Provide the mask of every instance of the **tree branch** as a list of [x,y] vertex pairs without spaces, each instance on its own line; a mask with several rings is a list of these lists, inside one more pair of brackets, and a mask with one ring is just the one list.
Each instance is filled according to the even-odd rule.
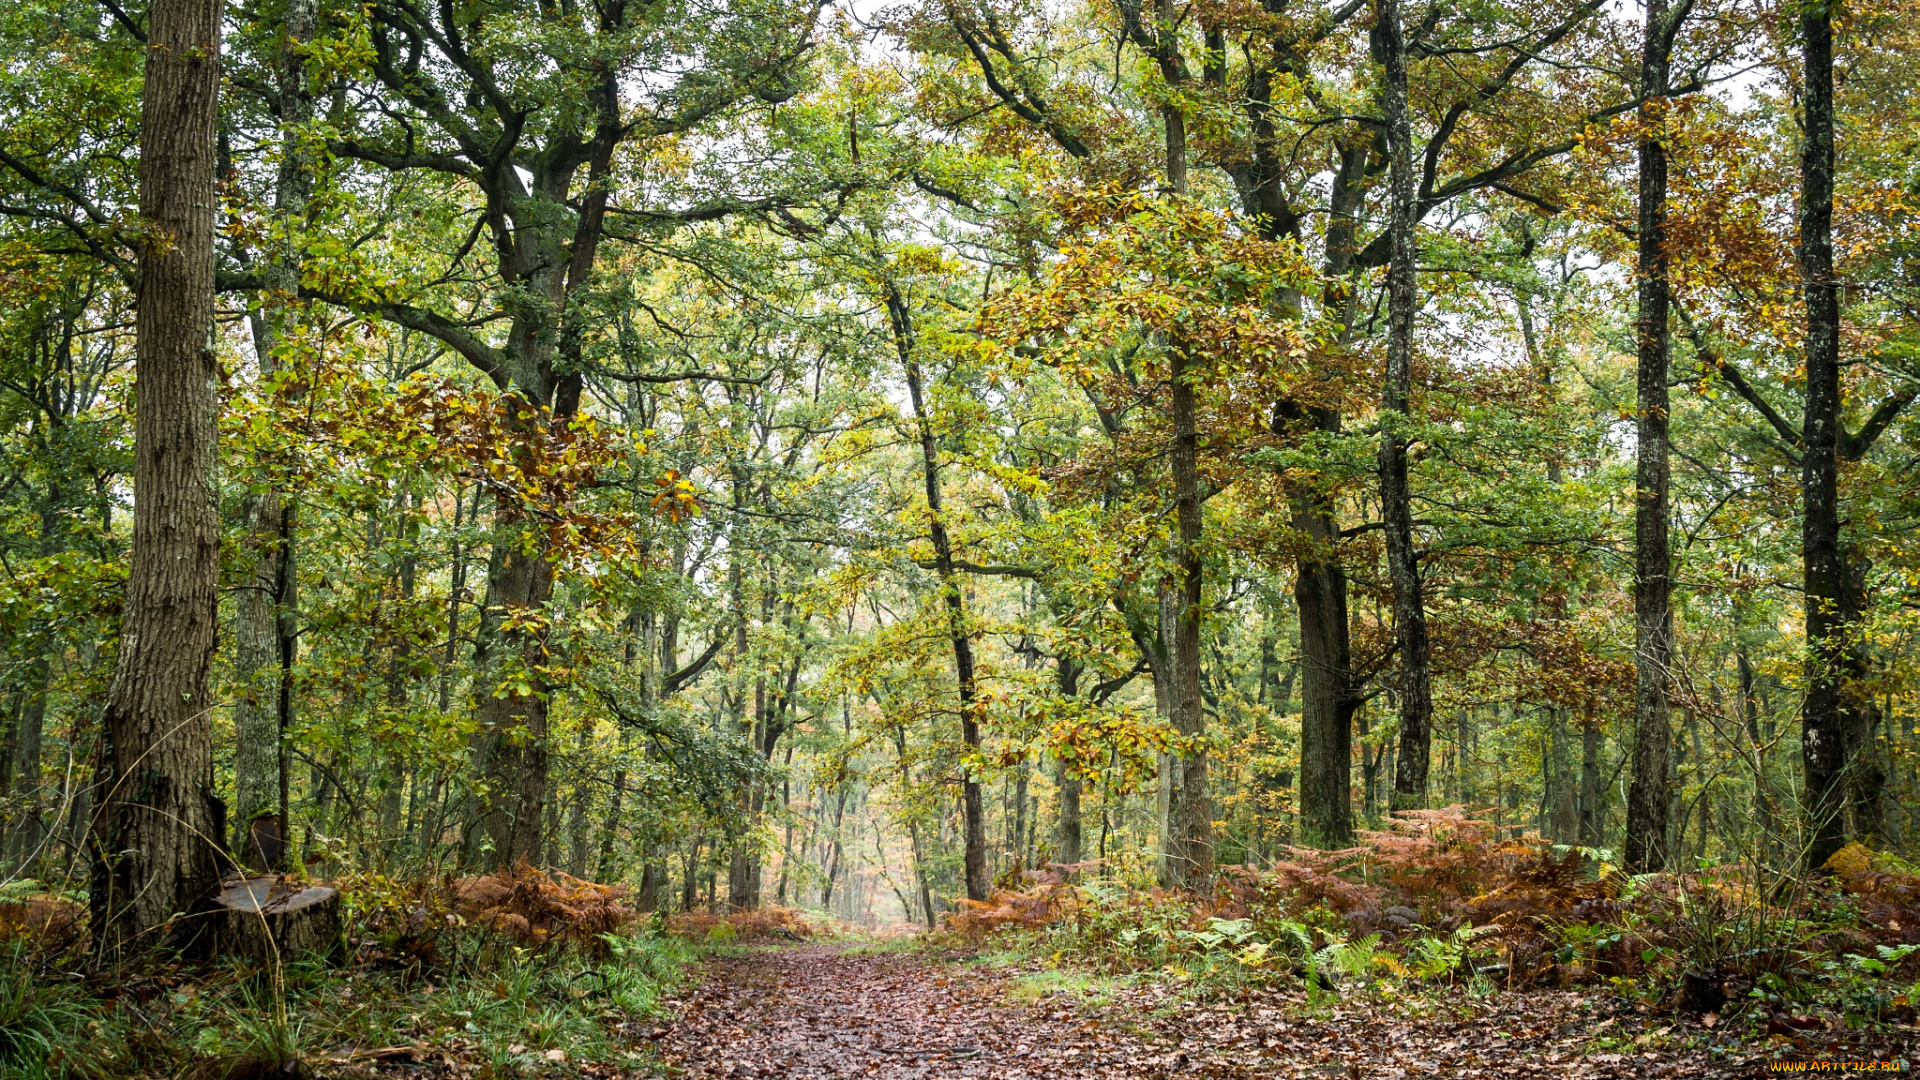
[[[984,565],[956,559],[951,564],[953,569],[984,576],[1006,576],[1030,579],[1036,579],[1040,573],[1033,568],[1001,564]],[[916,565],[923,569],[935,570],[939,569],[938,564],[932,561],[917,561]]]

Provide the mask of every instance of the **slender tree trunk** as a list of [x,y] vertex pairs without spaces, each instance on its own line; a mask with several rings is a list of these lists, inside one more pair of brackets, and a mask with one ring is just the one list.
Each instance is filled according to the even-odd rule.
[[1174,342],[1170,372],[1174,443],[1171,457],[1178,536],[1178,601],[1171,652],[1173,675],[1170,699],[1176,731],[1197,743],[1195,748],[1176,759],[1179,777],[1177,802],[1169,806],[1170,826],[1175,842],[1169,850],[1168,879],[1175,886],[1196,885],[1210,877],[1213,867],[1212,807],[1208,792],[1208,754],[1199,747],[1207,729],[1201,687],[1201,622],[1204,615],[1202,554],[1203,510],[1198,488],[1196,401],[1184,349]]
[[1671,656],[1669,505],[1669,263],[1666,242],[1667,153],[1660,127],[1665,122],[1669,64],[1669,11],[1665,0],[1648,0],[1640,83],[1646,101],[1639,116],[1645,128],[1639,142],[1637,448],[1635,555],[1636,680],[1633,779],[1629,792],[1624,860],[1634,873],[1662,869],[1668,861],[1667,845],[1671,731],[1668,714]]
[[1411,417],[1411,360],[1414,318],[1418,307],[1416,271],[1414,182],[1406,46],[1399,0],[1379,0],[1376,27],[1384,73],[1383,109],[1389,152],[1390,193],[1387,357],[1378,466],[1396,640],[1400,664],[1399,696],[1400,712],[1399,751],[1390,808],[1397,811],[1423,808],[1427,805],[1432,713],[1428,634],[1421,575],[1413,533],[1406,427]]
[[[1171,674],[1168,702],[1176,731],[1198,743],[1206,731],[1201,664],[1204,569],[1201,545],[1204,521],[1198,474],[1198,421],[1194,371],[1185,343],[1176,339],[1167,341],[1171,431],[1170,465],[1176,525],[1174,594],[1177,601],[1170,652]],[[1203,883],[1213,871],[1212,807],[1207,788],[1208,755],[1198,747],[1169,764],[1179,774],[1170,791],[1165,869],[1166,883],[1175,887]],[[1171,102],[1163,107],[1166,186],[1173,198],[1185,199],[1189,188],[1186,118],[1183,105]],[[1176,87],[1188,80],[1175,36],[1176,20],[1172,0],[1158,0],[1157,57],[1163,78]]]
[[787,906],[790,871],[795,858],[793,845],[795,820],[791,810],[791,768],[794,752],[794,746],[790,742],[785,757],[785,767],[782,772],[781,803],[785,815],[784,832],[781,854],[780,872],[777,879],[775,902],[777,906]]
[[826,873],[822,888],[821,907],[831,912],[832,899],[836,881],[840,873],[844,847],[842,827],[844,822],[848,791],[844,781],[839,787],[830,839],[830,853],[826,861]]
[[[1083,844],[1082,800],[1083,782],[1079,777],[1070,775],[1065,765],[1060,763],[1056,771],[1056,783],[1059,794],[1058,831],[1056,846],[1056,861],[1065,864],[1077,863],[1082,860]],[[1079,662],[1063,656],[1058,662],[1057,678],[1059,694],[1064,700],[1078,696]]]
[[[979,709],[971,634],[955,569],[952,548],[944,517],[937,443],[924,395],[922,372],[914,352],[914,334],[910,310],[890,282],[886,299],[896,348],[905,371],[921,449],[929,530],[935,554],[936,568],[948,613],[948,632],[955,661],[961,717],[962,739],[968,755],[975,755],[980,747]],[[987,857],[982,793],[978,779],[969,770],[964,773],[962,792],[964,823],[964,869],[968,899],[985,901],[991,888]]]
[[571,772],[573,779],[572,797],[569,811],[568,832],[570,843],[568,859],[568,872],[577,877],[585,877],[589,874],[590,840],[586,812],[590,791],[587,782],[593,723],[590,718],[582,717],[576,743],[576,755]]
[[[295,645],[293,512],[292,500],[270,485],[245,495],[241,508],[244,560],[235,606],[235,681],[241,689],[235,712],[236,735],[234,828],[236,845],[248,863],[258,869],[285,870],[289,834],[285,793],[286,737],[292,695],[283,686]],[[305,47],[316,31],[317,15],[313,0],[289,0],[284,10],[275,71],[282,126],[281,157],[276,183],[272,247],[261,269],[267,288],[249,320],[262,381],[270,382],[279,369],[278,350],[299,317],[300,242],[313,186],[313,159],[307,149],[314,106],[305,75]]]
[[1550,710],[1550,722],[1552,726],[1554,797],[1553,806],[1553,839],[1560,843],[1575,843],[1578,837],[1578,817],[1576,783],[1570,758],[1571,734],[1568,727],[1566,710],[1556,706]]
[[686,856],[685,871],[683,882],[681,910],[685,912],[693,912],[698,898],[699,860],[703,837],[696,835],[690,842]]
[[215,640],[219,526],[213,491],[218,370],[214,322],[215,133],[218,111],[221,5],[218,0],[157,0],[151,7],[142,104],[139,212],[147,230],[135,286],[137,350],[133,548],[118,657],[104,718],[104,738],[94,775],[101,802],[91,830],[91,933],[97,957],[108,962],[169,937],[182,941],[196,934],[201,921],[173,916],[202,910],[222,870],[224,809],[214,794],[209,675]]
[[0,761],[0,796],[9,791],[8,777],[17,769],[19,780],[18,793],[24,798],[23,819],[12,840],[12,853],[18,860],[19,872],[24,876],[34,876],[31,862],[40,850],[47,833],[42,804],[43,738],[48,695],[52,678],[53,627],[41,625],[35,631],[47,636],[32,645],[34,653],[22,675],[21,696],[13,733],[10,760]]
[[1820,868],[1846,841],[1847,758],[1844,678],[1850,630],[1854,621],[1841,550],[1837,482],[1840,425],[1839,312],[1831,231],[1835,164],[1833,37],[1830,5],[1814,0],[1799,7],[1804,66],[1799,259],[1806,310],[1802,541],[1807,649],[1802,751],[1808,821],[1805,860],[1808,869]]
[[1027,820],[1027,799],[1029,779],[1026,763],[1022,762],[1016,766],[1017,771],[1014,786],[1009,843],[1010,866],[1015,869],[1026,869],[1024,843]]
[[1735,655],[1739,684],[1740,708],[1746,735],[1752,747],[1755,790],[1754,802],[1755,824],[1761,836],[1756,852],[1770,865],[1776,854],[1774,840],[1776,832],[1774,805],[1766,764],[1766,743],[1760,729],[1759,705],[1755,689],[1755,672],[1745,648],[1737,646]]
[[1579,828],[1579,843],[1591,847],[1602,847],[1604,818],[1602,812],[1603,797],[1599,758],[1602,739],[1602,731],[1596,719],[1588,716],[1581,725],[1581,741],[1582,751],[1580,785]]

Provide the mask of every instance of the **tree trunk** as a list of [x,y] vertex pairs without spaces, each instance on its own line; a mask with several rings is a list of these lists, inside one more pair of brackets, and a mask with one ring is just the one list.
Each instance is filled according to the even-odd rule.
[[645,913],[652,913],[659,909],[659,892],[665,878],[665,865],[649,859],[644,864],[639,888],[636,895],[636,910]]
[[843,781],[839,787],[830,839],[830,854],[826,861],[826,872],[821,895],[821,907],[830,912],[835,884],[841,868],[841,861],[844,848],[842,828],[844,822],[848,790]]
[[545,636],[540,617],[552,589],[551,568],[542,551],[527,551],[522,542],[520,513],[497,510],[486,600],[475,648],[477,730],[473,742],[476,789],[472,799],[467,850],[468,861],[491,870],[538,858],[547,771],[548,691],[540,670],[545,658]]
[[[1167,884],[1177,887],[1204,882],[1213,872],[1212,805],[1207,791],[1208,757],[1199,744],[1206,731],[1201,682],[1201,632],[1204,572],[1201,544],[1204,522],[1198,475],[1198,425],[1195,377],[1184,343],[1176,339],[1167,342],[1172,439],[1170,465],[1175,511],[1177,573],[1172,586],[1177,600],[1170,653],[1171,673],[1168,701],[1174,726],[1182,736],[1195,740],[1195,748],[1169,764],[1179,774],[1169,790],[1168,833],[1164,868]],[[1163,107],[1166,186],[1173,198],[1185,199],[1189,189],[1186,119],[1183,105],[1172,101]],[[1158,0],[1157,60],[1166,83],[1177,87],[1188,79],[1174,34],[1177,25],[1172,0]]]
[[1872,697],[1869,646],[1860,623],[1867,601],[1865,590],[1869,565],[1856,544],[1841,549],[1846,601],[1837,609],[1849,614],[1843,637],[1842,705],[1847,761],[1848,796],[1852,819],[1852,837],[1872,846],[1885,845],[1882,799],[1888,780],[1887,764],[1879,750],[1877,733],[1886,715]]
[[[1058,830],[1056,845],[1056,862],[1071,864],[1081,861],[1084,841],[1081,803],[1083,791],[1083,780],[1069,774],[1063,763],[1056,768],[1056,785],[1059,793]],[[1064,656],[1059,659],[1057,673],[1058,691],[1063,700],[1078,696],[1078,681],[1081,669],[1077,661]]]
[[1581,764],[1579,817],[1579,843],[1591,847],[1602,847],[1604,817],[1602,811],[1603,796],[1599,757],[1602,739],[1600,724],[1593,717],[1587,717],[1581,726],[1582,759]]
[[1841,552],[1837,484],[1840,413],[1839,312],[1831,234],[1835,161],[1833,86],[1833,36],[1830,7],[1823,3],[1808,3],[1799,8],[1805,84],[1801,176],[1799,263],[1806,314],[1802,479],[1803,523],[1802,542],[1807,650],[1802,735],[1802,755],[1807,813],[1806,868],[1819,869],[1846,841],[1847,759],[1844,677],[1849,649],[1848,635],[1855,620]]
[[1411,418],[1411,357],[1414,319],[1417,309],[1414,182],[1406,48],[1399,0],[1378,0],[1376,31],[1381,47],[1384,76],[1383,110],[1390,153],[1390,253],[1387,280],[1389,327],[1378,468],[1396,640],[1400,664],[1399,696],[1400,712],[1399,751],[1390,808],[1399,812],[1427,806],[1432,713],[1428,634],[1420,569],[1413,536],[1406,427]]
[[[291,691],[285,684],[296,648],[294,506],[281,492],[270,486],[246,494],[241,507],[244,562],[235,606],[235,680],[241,691],[236,702],[235,801],[233,812],[236,845],[254,869],[280,871],[287,867],[286,735],[290,721]],[[267,287],[249,321],[262,382],[270,383],[279,366],[277,351],[299,316],[300,236],[306,222],[313,181],[313,160],[307,149],[314,102],[307,86],[305,46],[315,35],[317,16],[314,0],[289,0],[284,11],[275,69],[282,131],[274,210],[275,234],[261,274]]]
[[690,842],[686,857],[685,872],[683,882],[681,912],[692,912],[697,900],[699,857],[703,839],[696,835]]
[[9,775],[17,770],[19,781],[18,793],[23,799],[23,819],[10,843],[19,875],[30,877],[36,875],[32,863],[40,853],[47,834],[42,805],[43,739],[48,694],[52,677],[51,652],[54,647],[51,626],[41,626],[36,629],[49,637],[33,644],[34,654],[23,673],[20,704],[13,732],[10,760],[0,761],[0,796],[9,793]]
[[587,784],[593,720],[582,716],[576,746],[576,758],[572,764],[573,788],[568,821],[569,850],[567,859],[568,873],[584,879],[590,872],[590,839],[586,813],[590,790]]
[[1669,801],[1671,731],[1668,717],[1671,653],[1669,506],[1669,263],[1666,245],[1667,154],[1662,135],[1669,65],[1669,12],[1665,0],[1648,0],[1640,82],[1645,101],[1639,117],[1646,127],[1639,142],[1637,377],[1637,449],[1635,558],[1636,680],[1633,777],[1629,793],[1624,861],[1633,873],[1660,870],[1667,864],[1667,816]]
[[1558,843],[1571,843],[1576,841],[1578,836],[1576,786],[1570,758],[1570,734],[1566,720],[1566,711],[1558,706],[1550,708],[1549,716],[1552,732],[1554,797],[1551,810],[1553,840]]
[[1302,674],[1300,810],[1302,841],[1313,846],[1334,849],[1348,847],[1353,841],[1351,798],[1352,722],[1357,703],[1352,685],[1346,580],[1332,547],[1336,530],[1327,504],[1316,496],[1296,496],[1293,514],[1294,528],[1306,535],[1312,547],[1296,561],[1296,601],[1299,613]]
[[1202,747],[1206,726],[1201,687],[1201,623],[1204,613],[1201,545],[1203,520],[1197,470],[1197,421],[1195,396],[1183,348],[1177,342],[1172,345],[1170,374],[1173,422],[1172,468],[1178,536],[1178,599],[1171,653],[1173,674],[1170,699],[1176,731],[1195,742],[1194,748],[1176,760],[1180,774],[1176,801],[1168,809],[1174,842],[1169,851],[1167,880],[1174,886],[1198,885],[1211,875],[1213,867],[1212,808],[1207,788],[1208,756]]
[[218,0],[157,0],[150,8],[142,107],[139,212],[147,227],[135,288],[137,364],[132,562],[117,661],[103,721],[104,738],[94,774],[101,805],[91,830],[91,928],[97,957],[108,962],[168,938],[183,942],[198,933],[199,921],[174,915],[206,910],[222,869],[224,808],[214,794],[209,674],[215,640],[220,525],[213,495],[218,370],[214,324],[215,130],[218,112],[221,5]]
[[[904,300],[889,282],[886,300],[897,352],[905,370],[921,448],[929,531],[935,554],[936,570],[947,607],[947,627],[955,662],[963,742],[967,756],[977,755],[980,746],[979,711],[971,633],[956,575],[951,544],[944,518],[937,443],[924,396],[921,370],[915,355],[911,315]],[[969,766],[963,766],[964,868],[968,899],[985,901],[991,889],[987,857],[981,787]]]
[[1755,690],[1755,672],[1745,647],[1736,647],[1735,657],[1739,683],[1740,710],[1744,728],[1751,747],[1755,789],[1754,802],[1755,824],[1761,836],[1755,851],[1764,863],[1771,864],[1775,854],[1774,838],[1776,830],[1773,797],[1766,767],[1766,745],[1769,740],[1763,739],[1760,727],[1758,699]]

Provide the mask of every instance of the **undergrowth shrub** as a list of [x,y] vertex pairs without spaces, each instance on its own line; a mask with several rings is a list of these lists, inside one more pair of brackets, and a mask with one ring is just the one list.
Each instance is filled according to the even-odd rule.
[[608,1035],[650,1017],[696,955],[696,946],[637,920],[618,888],[522,869],[482,878],[398,880],[371,874],[350,875],[341,881],[351,951],[335,962],[298,961],[268,967],[238,956],[195,965],[177,961],[91,974],[82,923],[70,933],[58,921],[24,917],[25,905],[0,913],[0,956],[0,1077],[4,1080],[235,1080],[258,1076],[329,1075],[376,1047],[383,1061],[452,1062],[450,1075],[551,1076],[556,1060],[637,1068],[641,1062]]
[[398,968],[416,978],[431,972],[462,973],[489,967],[512,949],[530,950],[536,956],[575,952],[596,960],[606,958],[608,936],[637,921],[641,915],[624,901],[629,892],[624,887],[594,883],[565,874],[534,869],[523,862],[514,868],[480,876],[433,879],[395,879],[371,872],[346,875],[339,884],[347,905],[348,932],[358,961]]
[[1043,947],[1116,971],[1154,968],[1227,981],[1290,975],[1316,988],[1391,980],[1465,984],[1480,992],[1531,984],[1606,983],[1647,1002],[1699,1012],[1821,1008],[1863,1024],[1912,1018],[1920,987],[1920,872],[1896,859],[1853,845],[1834,857],[1821,880],[1778,875],[1751,863],[1701,867],[1693,872],[1630,876],[1610,864],[1607,852],[1500,836],[1499,830],[1456,807],[1396,814],[1386,829],[1361,832],[1359,845],[1338,852],[1291,848],[1269,868],[1221,867],[1208,893],[1134,889],[1089,873],[1094,863],[1027,873],[1024,890],[1004,889],[947,917],[942,934],[965,940],[996,933],[1029,934]]
[[827,928],[796,908],[768,906],[757,909],[726,914],[703,912],[689,912],[672,915],[665,920],[668,932],[684,939],[717,942],[774,938],[793,941],[810,939]]

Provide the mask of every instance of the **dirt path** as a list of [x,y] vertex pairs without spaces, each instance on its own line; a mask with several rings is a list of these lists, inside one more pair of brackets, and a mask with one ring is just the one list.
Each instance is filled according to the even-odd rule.
[[678,1017],[659,1036],[660,1056],[673,1073],[688,1078],[780,1078],[784,1080],[958,1078],[1076,1080],[1177,1077],[1241,1078],[1578,1077],[1763,1077],[1768,1059],[1851,1060],[1913,1053],[1897,1036],[1854,1041],[1844,1032],[1796,1045],[1729,1041],[1728,1033],[1631,1010],[1607,994],[1539,990],[1503,994],[1488,1002],[1339,1002],[1302,1021],[1299,1001],[1284,992],[1264,991],[1237,1003],[1209,1005],[1186,1000],[1163,985],[1144,984],[1091,1000],[1066,991],[1016,1001],[1006,975],[968,965],[941,964],[912,953],[869,954],[836,946],[811,945],[712,959],[701,984],[669,1006]]
[[704,983],[679,1003],[680,1017],[660,1044],[664,1059],[690,1077],[777,1077],[795,1080],[853,1077],[904,1080],[917,1077],[1076,1080],[1165,1075],[1146,1048],[1071,1010],[1028,1008],[1009,1001],[1005,982],[987,973],[943,967],[904,953],[865,955],[831,946],[804,946],[711,960]]

